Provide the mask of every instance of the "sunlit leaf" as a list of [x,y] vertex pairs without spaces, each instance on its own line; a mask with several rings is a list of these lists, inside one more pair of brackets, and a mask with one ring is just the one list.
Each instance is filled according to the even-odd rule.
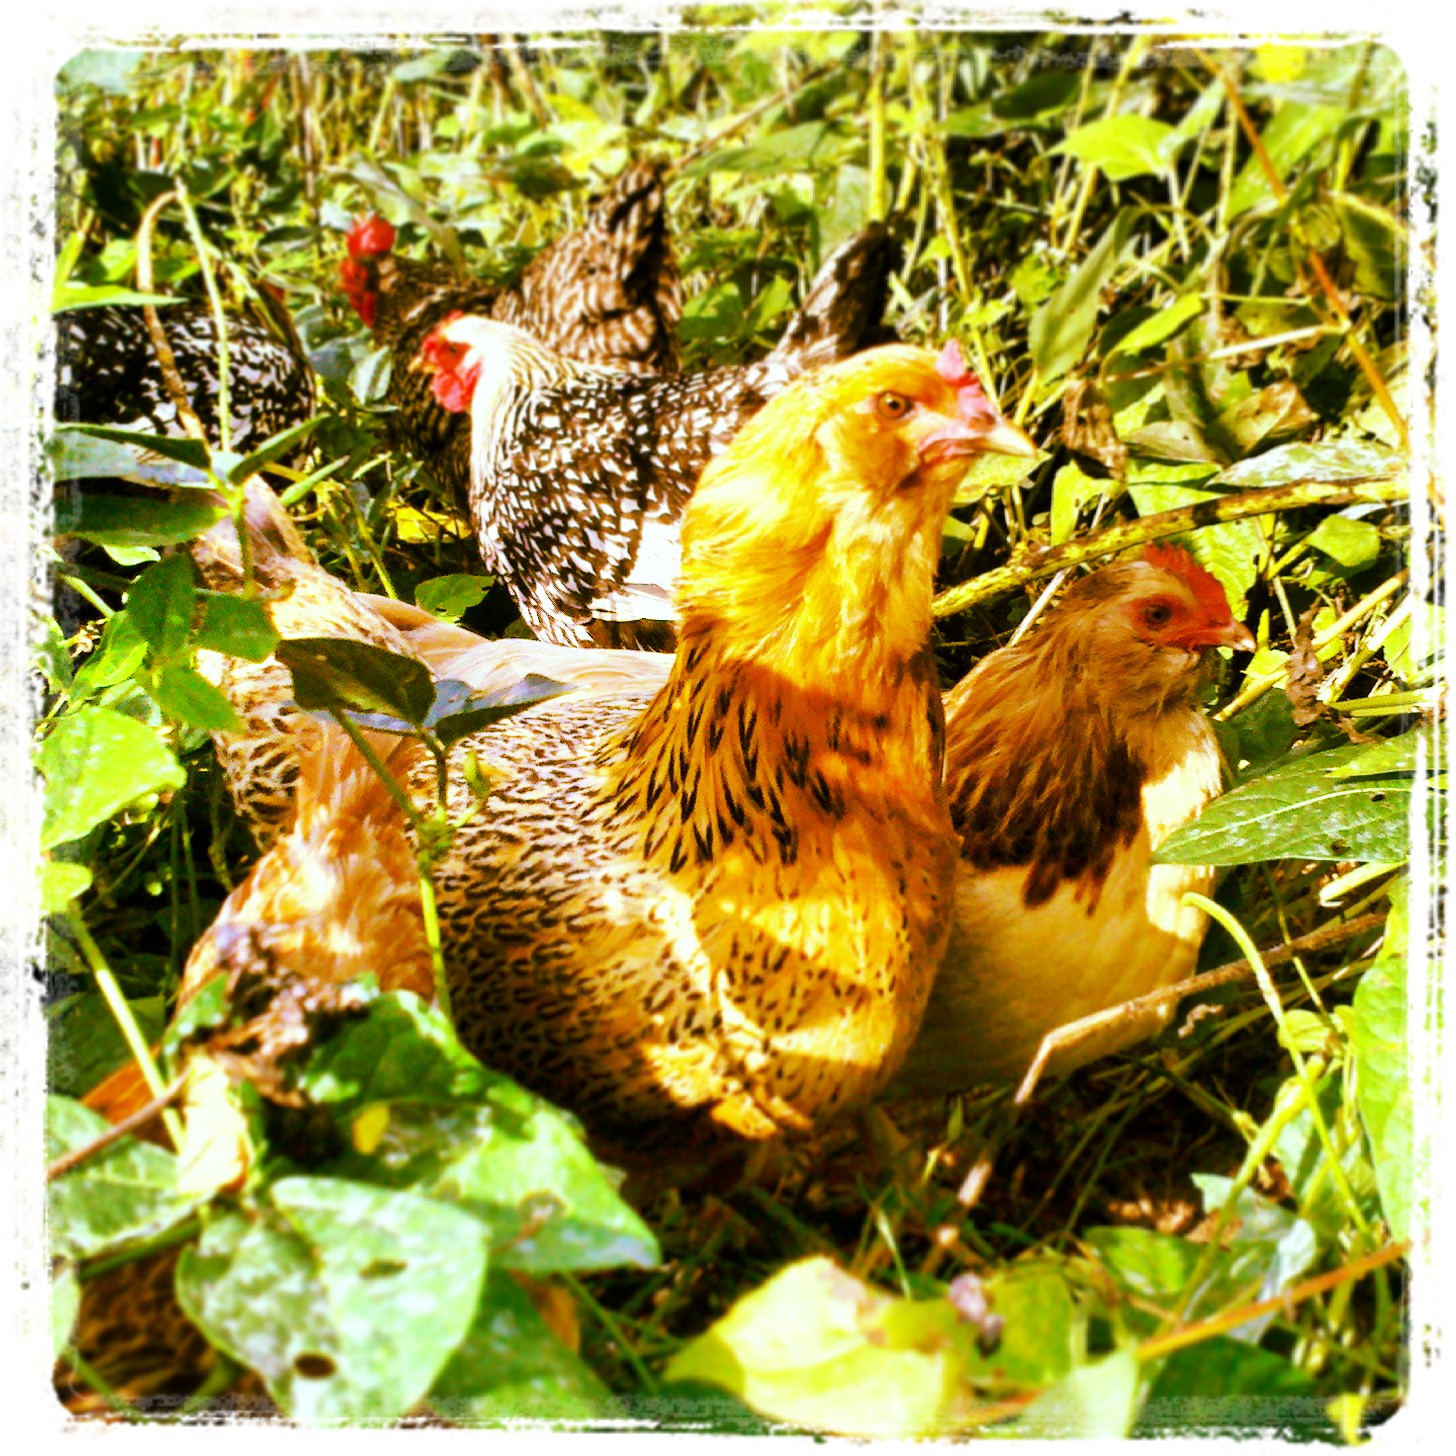
[[1347,569],[1359,569],[1372,564],[1379,556],[1382,540],[1379,530],[1369,522],[1336,515],[1326,518],[1306,539],[1307,544],[1325,553]]
[[264,602],[219,592],[199,591],[197,600],[201,608],[193,636],[193,645],[260,663],[270,655],[280,639]]
[[188,556],[178,552],[148,567],[132,586],[127,599],[127,614],[136,632],[148,644],[155,662],[165,662],[183,653],[190,639],[196,594],[193,566]]
[[1092,337],[1103,286],[1108,280],[1131,233],[1135,212],[1125,208],[1119,212],[1094,248],[1060,288],[1033,314],[1027,339],[1043,385],[1063,376],[1080,361]]
[[1101,168],[1111,181],[1123,181],[1135,176],[1164,173],[1171,164],[1170,145],[1175,139],[1173,128],[1153,118],[1133,113],[1124,113],[1090,122],[1071,131],[1062,143],[1051,149],[1055,153],[1067,153]]
[[494,579],[490,577],[457,573],[428,579],[421,582],[415,588],[416,605],[447,621],[457,621],[468,610],[483,600]]
[[1045,1439],[1084,1439],[1121,1440],[1129,1434],[1138,1411],[1139,1369],[1135,1352],[1124,1349],[1071,1372],[1034,1401],[1018,1418],[1014,1427],[1017,1437]]
[[207,732],[236,731],[242,727],[241,720],[226,695],[192,668],[181,664],[172,664],[162,669],[151,682],[151,691],[158,704],[170,717]]
[[417,726],[422,724],[436,696],[430,671],[418,660],[359,641],[321,637],[283,639],[276,647],[276,657],[292,672],[295,699],[303,709],[351,709],[366,713],[387,713]]
[[1328,771],[1345,765],[1362,750],[1353,745],[1300,757],[1212,802],[1198,818],[1166,839],[1154,857],[1163,863],[1239,864],[1278,858],[1399,862],[1408,856],[1412,784],[1409,776],[1393,775],[1338,779]]
[[74,899],[90,887],[93,879],[92,871],[84,864],[46,859],[41,867],[41,909],[43,914],[50,915],[63,913]]
[[46,781],[45,808],[40,847],[44,850],[75,839],[130,804],[147,795],[181,787],[187,775],[152,729],[111,709],[89,705],[62,717],[41,746],[37,763]]
[[306,1423],[395,1419],[419,1401],[470,1328],[486,1266],[485,1248],[474,1219],[430,1199],[326,1178],[290,1177],[272,1183],[268,1197],[274,1212],[252,1221],[230,1212],[211,1219],[198,1246],[186,1249],[177,1269],[178,1296],[189,1316],[215,1344],[260,1373],[287,1415]]

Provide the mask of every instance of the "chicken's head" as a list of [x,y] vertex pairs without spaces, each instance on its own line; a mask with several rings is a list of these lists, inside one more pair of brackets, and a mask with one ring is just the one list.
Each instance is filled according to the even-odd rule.
[[356,220],[346,236],[349,257],[340,264],[339,277],[342,290],[367,327],[374,328],[380,293],[378,261],[392,250],[396,237],[394,228],[377,214],[370,214]]

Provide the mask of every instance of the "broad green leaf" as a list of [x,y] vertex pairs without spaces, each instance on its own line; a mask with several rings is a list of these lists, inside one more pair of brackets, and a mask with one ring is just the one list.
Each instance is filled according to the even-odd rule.
[[1223,1336],[1216,1336],[1172,1353],[1154,1378],[1133,1435],[1140,1437],[1212,1436],[1238,1429],[1288,1431],[1291,1423],[1303,1438],[1333,1437],[1314,1380],[1280,1356],[1262,1348]]
[[124,610],[114,614],[107,622],[96,649],[76,673],[71,692],[72,701],[78,703],[107,687],[114,686],[131,678],[142,664],[148,645],[138,632],[129,612]]
[[1119,212],[1090,253],[1059,289],[1032,316],[1029,332],[1029,346],[1043,386],[1065,375],[1082,359],[1093,334],[1103,286],[1109,280],[1130,235],[1135,215],[1129,207]]
[[1404,680],[1409,682],[1421,675],[1428,665],[1439,660],[1447,639],[1444,607],[1417,599],[1412,605],[1411,615],[1392,629],[1386,639],[1383,651],[1388,665]]
[[1302,756],[1212,802],[1197,819],[1174,833],[1159,849],[1154,859],[1162,863],[1237,864],[1280,858],[1398,862],[1408,857],[1412,784],[1409,776],[1391,775],[1340,779],[1329,772],[1351,762],[1363,748],[1360,744]]
[[280,639],[264,602],[221,592],[199,591],[197,599],[202,609],[193,634],[194,647],[213,650],[254,662],[261,662],[270,656]]
[[84,864],[47,859],[41,865],[41,910],[44,915],[64,914],[72,901],[90,887],[93,878],[91,869]]
[[40,848],[47,849],[74,840],[130,804],[147,795],[181,787],[187,775],[152,729],[109,708],[86,706],[59,719],[39,750],[38,766],[46,781],[45,809]]
[[554,1336],[526,1293],[511,1277],[494,1270],[488,1274],[472,1326],[430,1388],[429,1407],[443,1418],[462,1425],[493,1425],[516,1421],[589,1422],[617,1414],[613,1395],[592,1370]]
[[1124,1349],[1071,1372],[1029,1406],[1016,1421],[1013,1432],[1020,1438],[1121,1440],[1129,1434],[1138,1413],[1139,1367],[1135,1351]]
[[1012,1388],[1030,1389],[1050,1385],[1071,1371],[1083,1356],[1082,1325],[1066,1273],[1054,1263],[1023,1259],[984,1280],[992,1312],[1004,1322],[996,1348],[987,1352],[972,1346],[965,1355],[966,1377],[986,1386],[992,1393]]
[[1370,565],[1379,557],[1383,539],[1378,529],[1367,521],[1336,515],[1326,518],[1306,539],[1307,544],[1323,552],[1346,568],[1359,569]]
[[1046,119],[1067,107],[1077,95],[1081,85],[1079,76],[1070,70],[1037,69],[1026,80],[992,98],[991,111],[1005,121],[1023,124]]
[[57,509],[55,526],[57,534],[73,535],[104,545],[143,546],[176,544],[198,536],[226,515],[226,508],[209,500],[183,497],[173,500],[85,494],[74,502],[67,502]]
[[282,639],[275,650],[276,658],[292,671],[295,700],[304,709],[349,709],[367,713],[387,713],[417,726],[422,724],[436,696],[430,671],[420,661],[359,641],[321,637]]
[[58,1359],[70,1341],[80,1307],[81,1289],[74,1264],[66,1264],[59,1269],[51,1283],[50,1331],[53,1358]]
[[[172,1154],[128,1136],[106,1147],[47,1185],[51,1250],[56,1255],[73,1258],[90,1257],[135,1240],[163,1232],[184,1220],[200,1200],[180,1194],[176,1186],[176,1161]],[[51,1095],[46,1104],[46,1162],[88,1146],[111,1126],[103,1116],[68,1098]]]
[[1154,312],[1116,342],[1118,352],[1137,353],[1153,347],[1168,340],[1191,320],[1201,314],[1204,308],[1204,299],[1198,295],[1185,295],[1166,308]]
[[1294,722],[1292,705],[1286,693],[1274,691],[1265,693],[1227,722],[1215,725],[1215,730],[1227,760],[1242,781],[1262,775],[1284,758],[1302,731]]
[[680,175],[685,179],[715,172],[728,172],[757,175],[816,170],[818,165],[831,159],[841,146],[828,122],[812,121],[761,136],[746,146],[714,148],[685,167]]
[[57,435],[77,433],[155,454],[187,466],[194,471],[204,473],[210,468],[210,454],[207,445],[186,436],[161,435],[94,424],[77,424],[59,427]]
[[269,1191],[274,1212],[252,1221],[228,1212],[211,1220],[199,1244],[184,1251],[176,1281],[182,1307],[211,1341],[259,1373],[288,1416],[306,1423],[396,1419],[421,1400],[470,1328],[486,1267],[485,1249],[475,1222],[460,1212],[416,1195],[323,1178],[293,1177],[274,1182]]
[[1069,462],[1058,470],[1053,482],[1050,520],[1052,544],[1059,544],[1069,539],[1076,525],[1078,514],[1082,507],[1097,499],[1104,491],[1116,489],[1115,482],[1095,478],[1086,474],[1074,463]]
[[415,588],[415,602],[423,609],[447,621],[457,621],[468,610],[483,600],[494,579],[490,577],[457,573],[423,580]]
[[1176,135],[1169,125],[1146,116],[1125,113],[1100,119],[1076,128],[1051,152],[1069,154],[1098,167],[1113,181],[1123,181],[1135,176],[1164,173],[1170,168],[1172,158],[1171,145]]
[[[46,1077],[48,1090],[70,1097],[81,1098],[110,1074],[133,1059],[111,1012],[99,990],[88,990],[46,1008]],[[128,1000],[128,1004],[144,1038],[151,1044],[160,1038],[164,1022],[161,996]]]
[[788,1266],[757,1289],[739,1299],[728,1314],[674,1355],[664,1371],[668,1381],[698,1381],[722,1387],[761,1413],[811,1429],[870,1438],[912,1438],[949,1432],[969,1333],[947,1300],[915,1302],[886,1296],[844,1273],[826,1258],[816,1257]]
[[169,717],[207,732],[235,731],[242,727],[241,721],[225,694],[191,667],[175,663],[161,669],[152,681],[150,691],[158,704]]
[[176,553],[153,564],[136,580],[128,594],[126,611],[136,632],[150,647],[154,662],[163,663],[180,656],[186,649],[190,638],[196,598],[194,572],[190,558],[182,553]]
[[[1278,111],[1261,135],[1264,151],[1281,181],[1287,182],[1294,167],[1316,146],[1335,132],[1347,114],[1343,108],[1287,103]],[[1274,196],[1260,158],[1250,154],[1239,173],[1229,198],[1228,216],[1232,219],[1260,202],[1272,202]]]
[[448,745],[520,712],[536,703],[570,692],[569,686],[535,674],[530,674],[506,688],[483,692],[453,680],[443,680],[437,686],[437,695],[426,721],[443,743]]
[[657,1263],[657,1242],[635,1213],[619,1198],[581,1139],[552,1107],[483,1067],[461,1047],[444,1018],[404,992],[378,998],[365,1018],[349,1024],[316,1053],[301,1080],[303,1089],[314,1100],[334,1104],[359,1130],[362,1118],[369,1132],[329,1167],[333,1174],[408,1189],[465,1207],[485,1225],[501,1265],[540,1272]]
[[382,346],[367,353],[348,373],[348,387],[361,404],[372,404],[383,399],[388,389],[392,370],[392,354],[388,346]]
[[145,55],[142,49],[125,50],[108,48],[83,50],[65,62],[58,71],[60,80],[70,86],[92,86],[105,93],[120,96],[126,95],[133,81],[133,74]]
[[1338,483],[1350,481],[1383,481],[1401,477],[1405,468],[1400,454],[1384,446],[1369,442],[1332,441],[1313,444],[1297,443],[1280,446],[1233,465],[1219,473],[1212,484],[1245,490],[1299,483]]
[[56,480],[120,478],[158,486],[204,486],[212,484],[204,473],[190,466],[162,458],[146,457],[135,447],[83,433],[77,429],[61,426],[47,443],[46,449],[52,478]]
[[1406,978],[1406,926],[1408,879],[1392,886],[1390,914],[1381,958],[1363,974],[1355,992],[1350,1029],[1357,1071],[1356,1101],[1369,1143],[1383,1213],[1395,1239],[1409,1238],[1415,1154],[1413,1133]]
[[1360,747],[1361,751],[1328,771],[1331,777],[1340,778],[1367,775],[1382,775],[1400,772],[1415,772],[1420,765],[1420,748],[1425,746],[1424,767],[1427,772],[1439,771],[1440,765],[1433,751],[1433,745],[1429,729],[1416,728],[1394,737]]

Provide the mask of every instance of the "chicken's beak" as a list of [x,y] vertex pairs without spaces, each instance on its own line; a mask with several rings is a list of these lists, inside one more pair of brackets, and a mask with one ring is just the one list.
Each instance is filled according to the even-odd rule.
[[1235,620],[1221,626],[1212,626],[1200,629],[1190,636],[1186,643],[1189,648],[1199,649],[1226,646],[1240,652],[1253,652],[1257,644],[1250,630],[1242,623]]
[[969,419],[941,416],[940,421],[919,438],[917,447],[922,458],[931,463],[954,458],[967,458],[987,453],[1032,458],[1039,453],[1036,445],[1025,433],[998,414]]

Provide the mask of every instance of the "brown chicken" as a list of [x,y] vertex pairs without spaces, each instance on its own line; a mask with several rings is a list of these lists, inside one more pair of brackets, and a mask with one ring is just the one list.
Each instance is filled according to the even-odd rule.
[[[1232,617],[1222,586],[1181,547],[1153,546],[1140,559],[1111,565],[1077,582],[1046,621],[1022,641],[990,654],[947,697],[946,785],[961,846],[951,944],[936,980],[926,1021],[899,1080],[901,1089],[959,1090],[979,1083],[1022,1079],[1046,1035],[1065,1025],[1191,975],[1205,930],[1205,914],[1180,902],[1185,891],[1211,892],[1212,868],[1152,863],[1157,846],[1220,791],[1218,746],[1199,702],[1218,646],[1252,651],[1251,633]],[[1061,1073],[1149,1036],[1165,1025],[1172,1008],[1165,1006],[1071,1043],[1051,1060],[1048,1070]]]
[[672,373],[680,364],[676,327],[682,308],[682,287],[667,228],[663,182],[657,167],[635,162],[617,177],[580,228],[554,241],[530,263],[513,289],[462,277],[451,267],[394,255],[395,229],[376,215],[359,220],[347,237],[349,257],[339,268],[342,290],[380,345],[389,348],[393,364],[385,402],[394,411],[384,418],[394,446],[426,464],[442,487],[464,502],[469,475],[469,424],[439,407],[419,353],[425,337],[453,313],[480,313],[519,326],[568,356],[631,373]]

